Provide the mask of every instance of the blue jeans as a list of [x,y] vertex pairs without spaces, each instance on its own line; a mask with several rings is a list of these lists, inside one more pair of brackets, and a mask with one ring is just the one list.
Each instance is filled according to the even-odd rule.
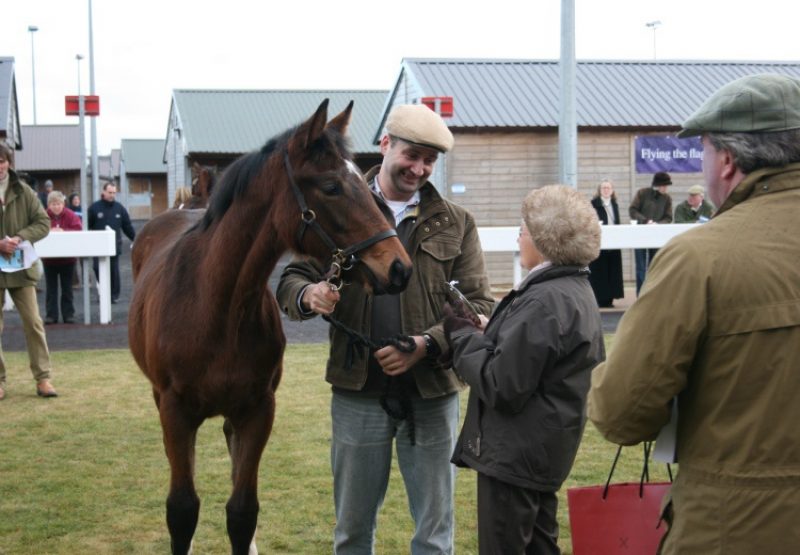
[[459,413],[459,399],[457,393],[434,399],[413,399],[416,445],[410,445],[406,420],[398,421],[388,416],[376,398],[334,393],[331,404],[332,428],[333,435],[331,452],[336,520],[334,535],[334,554],[339,555],[372,555],[377,515],[383,502],[389,479],[393,444],[396,440],[398,462],[405,486],[411,515],[416,523],[410,549],[412,555],[453,554],[454,523],[453,500],[456,469],[449,461],[455,446]]
[[658,251],[658,249],[635,249],[636,284],[636,289],[637,297],[642,286],[646,276],[647,271],[652,260]]

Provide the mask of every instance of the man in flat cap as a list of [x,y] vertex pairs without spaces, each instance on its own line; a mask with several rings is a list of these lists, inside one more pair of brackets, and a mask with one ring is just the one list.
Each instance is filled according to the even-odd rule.
[[719,89],[684,124],[680,136],[702,135],[704,150],[703,169],[707,191],[719,209],[712,220],[673,239],[658,252],[641,295],[621,321],[607,361],[593,370],[588,415],[607,440],[627,445],[653,439],[670,418],[673,398],[677,398],[676,454],[680,469],[664,511],[669,527],[661,553],[701,553],[705,555],[740,553],[800,553],[800,425],[800,210],[800,79],[771,74],[743,77]]
[[709,201],[705,200],[705,188],[701,185],[697,184],[689,187],[687,199],[676,206],[674,216],[674,223],[704,223],[711,219],[714,212],[715,208]]
[[[652,178],[651,187],[643,187],[638,190],[629,207],[629,214],[631,221],[640,224],[668,224],[672,222],[672,202],[671,197],[666,191],[672,183],[670,175],[666,172],[656,172]],[[646,276],[650,263],[659,250],[655,248],[634,249],[636,274],[636,291],[638,295]]]
[[332,326],[326,380],[332,384],[332,462],[336,524],[334,535],[334,554],[372,554],[378,512],[388,485],[394,443],[416,529],[408,550],[413,554],[453,554],[455,468],[449,463],[457,435],[461,382],[450,367],[438,361],[448,356],[442,323],[448,281],[457,280],[459,289],[482,314],[489,315],[493,304],[475,221],[467,211],[442,197],[428,180],[440,155],[453,148],[453,136],[440,116],[423,105],[398,105],[389,114],[380,146],[384,161],[365,175],[378,205],[393,224],[414,263],[413,276],[406,290],[400,294],[371,297],[355,283],[334,292],[322,278],[323,269],[307,261],[294,261],[285,268],[277,290],[279,305],[293,319],[308,319],[318,314],[329,315],[377,343],[401,333],[412,337],[416,348],[408,354],[391,345],[375,350],[352,348],[347,334]]

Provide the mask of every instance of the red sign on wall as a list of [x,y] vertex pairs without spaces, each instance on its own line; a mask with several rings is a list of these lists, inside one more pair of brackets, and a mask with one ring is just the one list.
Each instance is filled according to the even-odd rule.
[[442,118],[453,117],[453,96],[442,96],[436,97],[430,96],[432,97],[422,97],[420,100],[421,103],[439,114]]
[[[99,116],[100,108],[99,96],[95,95],[83,95],[84,103],[84,115],[89,116]],[[66,115],[79,115],[79,97],[76,95],[69,95],[65,97],[65,105]]]

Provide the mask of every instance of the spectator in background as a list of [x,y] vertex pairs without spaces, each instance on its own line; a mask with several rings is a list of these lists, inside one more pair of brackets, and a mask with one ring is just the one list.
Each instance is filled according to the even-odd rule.
[[187,205],[192,197],[192,192],[190,188],[185,186],[181,186],[176,189],[175,200],[172,208],[180,210],[188,207]]
[[[21,181],[10,167],[14,153],[5,142],[0,141],[0,197],[2,205],[0,212],[0,227],[4,235],[0,240],[0,255],[8,258],[18,250],[22,241],[36,242],[47,236],[50,228],[48,217],[34,190]],[[50,381],[51,364],[44,329],[37,302],[35,286],[41,276],[41,266],[35,263],[30,268],[12,272],[0,272],[0,299],[7,290],[17,309],[22,322],[32,373],[37,383],[36,387],[37,395],[44,397],[56,397],[57,393]],[[6,366],[0,348],[0,401],[6,396]],[[2,328],[2,310],[0,310],[0,331]]]
[[[624,293],[621,250],[601,250],[598,258],[591,262],[589,266],[590,271],[589,280],[599,307],[606,308],[613,307],[613,300],[623,298]],[[620,225],[619,209],[612,181],[607,179],[599,184],[596,194],[591,203],[602,225]]]
[[48,203],[48,198],[50,193],[53,192],[53,183],[51,179],[47,179],[43,186],[43,190],[38,193],[38,197],[43,207],[47,209]]
[[81,199],[79,193],[71,193],[68,198],[67,207],[77,216],[82,220],[82,214]]
[[692,186],[688,189],[688,199],[682,202],[675,208],[674,219],[674,223],[703,223],[710,220],[715,210],[714,205],[704,199],[705,190],[702,185],[697,184]]
[[[667,224],[672,222],[672,200],[666,189],[672,184],[670,175],[665,172],[658,172],[653,176],[651,187],[645,187],[638,190],[629,208],[630,219],[640,224]],[[645,279],[648,268],[659,249],[650,248],[648,249],[635,249],[636,283],[637,297]]]
[[[115,184],[107,181],[103,186],[100,200],[93,203],[88,210],[88,230],[103,230],[107,226],[114,230],[116,238],[116,255],[111,258],[111,303],[118,303],[121,291],[119,264],[119,259],[122,249],[122,232],[133,242],[135,238],[135,232],[128,213],[124,206],[115,200],[117,191]],[[99,263],[97,257],[93,261],[93,269],[97,279],[99,272]]]
[[[46,324],[56,324],[59,319],[59,281],[61,286],[60,312],[65,324],[73,324],[75,311],[73,301],[72,282],[77,258],[46,258],[44,262],[44,268],[46,284]],[[65,198],[62,192],[52,191],[48,197],[48,206],[47,213],[50,219],[50,232],[79,231],[83,228],[80,219],[70,209],[65,207]]]

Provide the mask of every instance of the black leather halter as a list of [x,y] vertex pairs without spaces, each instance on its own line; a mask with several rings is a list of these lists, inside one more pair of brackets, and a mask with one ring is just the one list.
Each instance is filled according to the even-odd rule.
[[298,230],[298,243],[302,242],[306,229],[311,227],[323,242],[331,251],[332,260],[330,268],[324,278],[337,290],[342,287],[341,272],[352,268],[358,260],[357,253],[384,239],[397,236],[396,230],[391,228],[376,234],[365,240],[350,246],[344,249],[340,249],[317,221],[315,212],[308,208],[304,196],[294,180],[292,169],[287,151],[284,151],[284,163],[288,179],[301,211],[301,224]]

